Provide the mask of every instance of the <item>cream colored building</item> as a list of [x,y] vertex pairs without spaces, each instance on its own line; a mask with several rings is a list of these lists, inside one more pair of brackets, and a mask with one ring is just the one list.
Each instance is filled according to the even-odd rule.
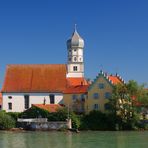
[[86,113],[88,113],[93,110],[98,110],[102,112],[105,112],[108,107],[109,106],[105,103],[107,103],[111,97],[113,89],[113,86],[119,83],[123,83],[124,82],[122,78],[120,76],[116,75],[108,75],[106,74],[102,71],[101,71],[91,85],[89,86],[88,91],[87,98],[85,103],[85,107]]
[[63,101],[65,106],[71,111],[73,111],[77,113],[81,113],[85,112],[85,104],[87,97],[87,93],[88,85],[76,85],[78,86],[74,86],[67,88],[64,92]]

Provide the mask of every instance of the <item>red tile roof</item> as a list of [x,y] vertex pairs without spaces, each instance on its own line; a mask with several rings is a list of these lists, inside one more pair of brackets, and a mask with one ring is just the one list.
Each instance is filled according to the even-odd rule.
[[2,92],[61,92],[65,89],[67,84],[66,77],[66,65],[62,64],[43,64],[39,65],[8,65],[6,71],[5,78],[2,90]]
[[64,92],[66,94],[75,94],[73,93],[78,94],[87,93],[88,85],[81,85],[77,86],[72,86],[67,88]]
[[141,104],[137,99],[136,96],[132,96],[131,98],[134,106],[142,106],[142,102]]
[[46,105],[42,104],[32,104],[32,106],[34,106],[38,108],[46,110],[50,112],[55,112],[59,109],[63,108],[65,106],[58,104],[44,104]]
[[115,84],[122,83],[121,78],[120,80],[118,76],[114,76],[110,75],[109,77],[109,81],[110,79],[114,85]]
[[88,85],[88,83],[85,78],[78,78],[75,77],[71,78],[67,78],[67,82],[68,86],[75,86],[84,85]]

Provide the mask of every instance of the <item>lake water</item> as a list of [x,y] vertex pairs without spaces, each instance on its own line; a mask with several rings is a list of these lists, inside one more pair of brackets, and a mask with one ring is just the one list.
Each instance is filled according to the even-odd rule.
[[148,131],[132,132],[110,132],[104,131],[106,132],[93,131],[81,132],[77,134],[78,133],[64,132],[18,132],[0,131],[0,148],[148,148]]

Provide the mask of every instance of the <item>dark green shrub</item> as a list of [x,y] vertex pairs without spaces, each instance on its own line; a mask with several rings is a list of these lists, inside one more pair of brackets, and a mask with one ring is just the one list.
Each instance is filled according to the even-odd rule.
[[56,116],[58,121],[66,121],[66,120],[68,117],[68,112],[67,108],[61,108],[63,109],[58,109],[56,113],[55,111],[55,116]]
[[9,115],[2,111],[0,113],[0,129],[10,129],[14,127],[15,127],[15,123],[16,123],[14,119]]
[[20,117],[21,113],[17,112],[8,112],[7,115],[10,115],[16,122],[19,117]]
[[85,130],[114,130],[115,128],[115,120],[112,114],[106,114],[99,111],[91,111],[88,115],[84,115],[81,120],[81,124],[80,129]]
[[48,111],[38,108],[34,106],[32,107],[31,108],[27,110],[22,113],[21,113],[20,117],[25,118],[37,118],[42,117],[43,118],[47,118],[47,117],[49,113]]
[[106,124],[107,130],[116,130],[116,116],[115,118],[114,114],[110,113],[108,114],[106,114]]
[[47,119],[48,117],[48,121],[66,121],[66,120],[68,117],[68,113],[66,108],[61,108],[63,109],[58,109],[57,112],[56,112],[49,113],[48,111]]

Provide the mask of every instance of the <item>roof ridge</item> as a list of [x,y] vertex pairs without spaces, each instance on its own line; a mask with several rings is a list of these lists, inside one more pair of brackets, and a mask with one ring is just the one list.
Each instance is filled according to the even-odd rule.
[[61,66],[65,66],[67,64],[7,64],[7,67],[12,66],[50,66],[54,65],[54,66],[58,65]]

